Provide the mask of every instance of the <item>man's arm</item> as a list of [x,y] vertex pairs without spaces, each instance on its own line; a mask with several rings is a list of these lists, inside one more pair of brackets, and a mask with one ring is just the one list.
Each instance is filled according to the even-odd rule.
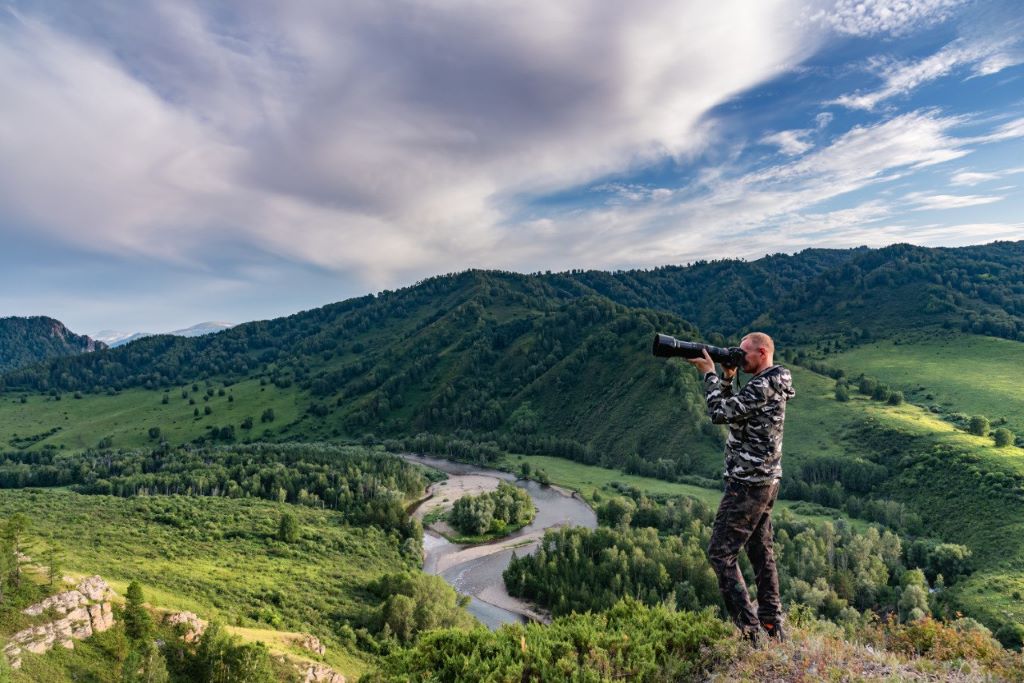
[[705,349],[701,358],[687,359],[690,364],[695,366],[702,373],[709,416],[714,424],[722,424],[744,420],[755,411],[768,403],[768,380],[763,377],[754,378],[735,396],[732,390],[732,380],[737,373],[737,368],[724,368],[723,373],[724,381],[715,374],[715,365]]
[[723,381],[713,374],[706,374],[704,381],[708,414],[712,422],[716,424],[725,424],[744,420],[756,411],[768,403],[769,398],[768,381],[762,377],[758,377],[748,382],[738,394],[733,394],[731,377],[728,381]]

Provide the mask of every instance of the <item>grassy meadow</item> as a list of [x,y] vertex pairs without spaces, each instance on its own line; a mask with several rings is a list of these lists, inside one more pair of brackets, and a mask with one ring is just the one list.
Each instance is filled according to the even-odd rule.
[[[160,427],[162,439],[174,444],[191,441],[207,433],[211,429],[233,424],[238,439],[259,439],[295,428],[290,426],[305,413],[309,401],[295,386],[282,390],[271,383],[261,386],[260,380],[248,380],[225,387],[219,383],[200,383],[174,387],[167,391],[139,389],[124,390],[114,395],[88,394],[79,399],[66,392],[59,401],[48,395],[6,393],[0,400],[0,447],[12,450],[37,450],[45,445],[74,450],[96,447],[100,440],[108,437],[114,447],[131,448],[152,445],[157,441],[149,436],[150,427]],[[260,422],[265,409],[274,410],[274,422]],[[246,417],[253,417],[252,430],[243,430],[239,426]],[[214,389],[213,396],[207,396],[207,387]],[[212,412],[205,415],[207,405]],[[193,414],[198,407],[199,417]]]
[[[6,516],[21,512],[30,518],[28,552],[38,561],[55,547],[64,575],[100,574],[122,595],[132,579],[141,583],[148,603],[159,609],[196,611],[203,619],[219,618],[243,636],[261,640],[279,651],[310,658],[310,653],[288,647],[286,631],[300,631],[315,634],[328,646],[324,661],[350,678],[363,672],[368,664],[355,648],[345,646],[352,633],[337,632],[334,625],[348,620],[357,623],[376,602],[365,590],[366,584],[384,574],[405,567],[409,561],[399,552],[398,541],[375,528],[346,526],[334,512],[254,499],[159,497],[122,498],[80,495],[63,489],[0,490],[0,514]],[[297,542],[285,545],[274,538],[281,515],[286,510],[298,518],[301,532]]]
[[1017,435],[1024,433],[1024,344],[999,338],[938,331],[901,335],[898,346],[889,340],[867,344],[842,353],[829,355],[826,360],[830,365],[843,368],[849,377],[865,373],[904,391],[908,401],[927,406],[938,406],[945,412],[957,412],[969,415],[984,415],[994,424],[1001,418],[1006,419],[1006,426]]

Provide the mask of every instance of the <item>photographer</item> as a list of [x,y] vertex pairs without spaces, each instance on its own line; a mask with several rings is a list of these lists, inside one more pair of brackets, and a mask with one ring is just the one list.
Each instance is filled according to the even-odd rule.
[[[782,623],[782,610],[773,547],[772,508],[778,493],[781,474],[782,441],[786,404],[795,395],[789,370],[773,363],[774,343],[767,334],[755,332],[745,336],[739,346],[744,351],[743,370],[753,376],[739,392],[734,392],[733,383],[738,369],[724,366],[721,376],[716,375],[714,362],[705,350],[702,358],[688,359],[703,375],[709,416],[714,424],[728,424],[729,434],[725,449],[725,491],[717,512],[708,551],[729,614],[748,640],[757,645],[765,634],[780,641],[785,639]],[[747,587],[737,562],[738,552],[745,545],[756,575],[757,607],[756,612],[749,599]]]

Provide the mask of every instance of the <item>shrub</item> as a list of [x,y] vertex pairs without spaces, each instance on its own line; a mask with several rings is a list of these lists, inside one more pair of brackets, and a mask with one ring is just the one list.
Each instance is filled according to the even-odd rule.
[[895,391],[888,395],[887,403],[890,405],[901,405],[904,401],[904,395],[902,391]]
[[850,400],[849,391],[845,385],[840,384],[835,387],[835,399],[840,402],[846,402]]
[[469,631],[450,629],[434,631],[424,636],[414,647],[398,650],[382,662],[380,670],[361,679],[369,682],[439,680],[447,681],[494,680],[568,681],[627,680],[637,682],[702,680],[714,665],[732,654],[735,641],[728,638],[733,628],[714,617],[711,612],[671,611],[662,606],[650,607],[626,598],[608,611],[597,614],[575,614],[557,619],[550,625],[509,625],[495,632],[480,628]]
[[1015,435],[1008,429],[1004,427],[996,429],[993,433],[994,441],[996,446],[1001,447],[1012,445],[1015,440]]
[[979,436],[984,436],[989,433],[990,423],[986,417],[979,415],[970,418],[969,427],[969,433]]

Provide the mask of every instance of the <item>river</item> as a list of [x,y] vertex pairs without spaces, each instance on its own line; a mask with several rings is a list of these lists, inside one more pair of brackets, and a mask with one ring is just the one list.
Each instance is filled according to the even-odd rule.
[[435,468],[449,475],[449,480],[432,485],[428,491],[430,497],[419,504],[412,514],[420,518],[435,506],[452,504],[457,497],[495,489],[500,481],[506,481],[526,490],[534,501],[537,511],[534,521],[519,531],[492,543],[468,546],[452,543],[429,528],[424,531],[424,572],[441,576],[461,594],[472,597],[468,610],[489,628],[494,629],[505,623],[521,622],[527,619],[546,621],[548,616],[531,605],[508,594],[502,576],[514,551],[518,556],[534,553],[545,530],[556,526],[577,526],[597,528],[596,514],[587,504],[572,492],[555,486],[543,486],[534,481],[518,479],[509,473],[427,456],[404,454],[403,458],[410,462]]

